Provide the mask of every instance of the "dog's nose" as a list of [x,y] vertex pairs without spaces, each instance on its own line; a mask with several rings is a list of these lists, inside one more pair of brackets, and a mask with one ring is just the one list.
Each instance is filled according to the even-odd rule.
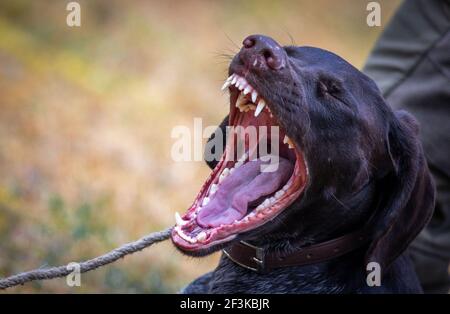
[[241,57],[243,62],[249,67],[258,68],[263,67],[266,65],[270,68],[274,70],[280,70],[285,66],[286,58],[285,52],[282,48],[276,41],[269,37],[262,35],[251,35],[244,39],[243,44],[241,51]]

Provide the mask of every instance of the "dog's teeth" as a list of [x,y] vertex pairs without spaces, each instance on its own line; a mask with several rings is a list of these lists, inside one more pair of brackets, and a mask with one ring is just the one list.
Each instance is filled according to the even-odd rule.
[[184,232],[178,225],[175,229],[179,236],[188,242],[192,243],[196,243],[197,241],[197,239],[195,238],[193,238],[184,233]]
[[235,85],[238,79],[238,76],[236,75],[234,75],[231,81],[231,85]]
[[217,190],[218,188],[216,184],[212,184],[210,190],[210,195],[214,194]]
[[248,156],[248,154],[246,151],[241,157],[239,160],[239,162],[243,162],[241,163],[245,162]]
[[255,103],[257,98],[258,94],[255,89],[254,91],[253,89],[251,96],[252,102]]
[[197,240],[200,241],[204,241],[207,237],[207,236],[206,232],[203,231],[199,233],[196,237]]
[[228,88],[231,84],[231,82],[227,80],[223,85],[221,89],[222,91]]
[[219,177],[219,183],[221,183],[226,176],[230,173],[230,170],[227,168],[225,168],[222,172],[220,176]]
[[246,95],[252,90],[252,89],[250,85],[247,85],[244,90],[243,92],[245,96]]
[[205,197],[203,200],[202,205],[203,206],[207,205],[209,202],[210,201],[209,197]]
[[177,225],[180,226],[186,225],[189,222],[184,220],[183,220],[179,213],[177,211],[175,214],[175,220]]
[[265,102],[262,98],[258,103],[258,104],[255,111],[254,116],[256,117],[261,113],[265,106]]
[[240,112],[244,112],[246,110],[247,106],[244,104],[240,104],[237,106]]
[[282,190],[285,191],[287,191],[289,188],[290,187],[286,184],[287,185],[283,186]]
[[244,97],[243,93],[240,93],[236,102],[236,107],[240,107],[239,106],[244,104],[246,103],[245,96]]
[[275,193],[275,198],[277,198],[277,199],[281,197],[283,195],[284,195],[285,192],[282,190],[280,190]]
[[247,85],[247,83],[245,79],[244,78],[240,78],[238,81],[238,84],[237,82],[236,86],[239,90],[243,90]]
[[265,199],[265,201],[261,204],[264,208],[269,206],[271,202],[270,201],[269,199]]
[[294,148],[294,144],[292,140],[287,136],[285,134],[284,140],[283,138],[283,143],[288,145],[289,149],[293,149]]

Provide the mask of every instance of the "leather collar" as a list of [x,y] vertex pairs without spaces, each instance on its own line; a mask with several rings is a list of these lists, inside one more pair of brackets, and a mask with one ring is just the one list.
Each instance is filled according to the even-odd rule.
[[268,252],[264,249],[243,241],[238,242],[223,250],[224,254],[235,263],[247,269],[261,273],[266,273],[274,269],[278,268],[294,266],[300,266],[323,262],[343,255],[359,248],[368,242],[369,238],[365,230],[361,230],[328,241],[301,248],[294,252],[284,255],[277,254],[272,252]]

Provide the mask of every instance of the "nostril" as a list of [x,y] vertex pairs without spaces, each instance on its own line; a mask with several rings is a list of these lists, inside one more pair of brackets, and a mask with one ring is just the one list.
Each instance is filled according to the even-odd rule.
[[279,67],[279,63],[277,58],[274,54],[272,50],[266,49],[264,49],[262,53],[266,61],[267,65],[273,69],[277,69]]
[[246,48],[250,48],[254,46],[255,44],[255,40],[251,38],[246,38],[243,42],[243,46]]
[[268,58],[273,58],[273,55],[271,51],[267,49],[264,49],[263,51],[263,55],[266,60],[270,59]]

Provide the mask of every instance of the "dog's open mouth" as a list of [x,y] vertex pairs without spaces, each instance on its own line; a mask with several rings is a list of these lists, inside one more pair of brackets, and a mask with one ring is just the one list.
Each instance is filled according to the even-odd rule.
[[306,184],[307,178],[307,168],[302,152],[288,137],[269,108],[271,104],[261,97],[256,89],[249,84],[246,79],[233,73],[224,84],[224,88],[230,88],[230,97],[229,132],[225,149],[220,161],[202,187],[193,204],[183,216],[176,214],[176,225],[172,232],[172,242],[184,251],[194,252],[231,241],[239,234],[250,231],[272,220],[300,196]]

